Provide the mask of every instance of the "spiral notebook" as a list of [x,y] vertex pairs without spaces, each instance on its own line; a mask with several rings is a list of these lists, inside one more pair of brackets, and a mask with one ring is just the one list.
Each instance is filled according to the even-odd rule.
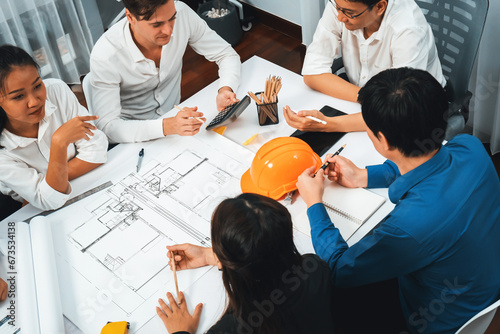
[[[382,205],[385,201],[385,198],[381,196],[363,188],[346,188],[334,182],[328,182],[325,187],[323,202],[333,223],[339,229],[344,240],[348,240],[360,226],[366,222]],[[310,236],[310,225],[306,218],[307,223],[300,221],[294,225],[300,231]]]

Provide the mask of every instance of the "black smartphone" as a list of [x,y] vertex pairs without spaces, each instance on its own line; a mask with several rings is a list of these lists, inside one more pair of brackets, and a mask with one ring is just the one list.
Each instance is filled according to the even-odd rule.
[[[291,137],[296,137],[303,140],[310,145],[314,152],[318,154],[320,157],[324,154],[341,138],[345,135],[345,132],[306,132],[298,130],[291,135]],[[334,117],[339,116],[346,115],[346,113],[329,106],[325,106],[318,110],[328,117]]]

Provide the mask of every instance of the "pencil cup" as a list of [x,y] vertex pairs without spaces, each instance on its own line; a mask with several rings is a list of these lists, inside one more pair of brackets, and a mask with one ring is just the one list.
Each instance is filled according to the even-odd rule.
[[[256,103],[259,122],[259,125],[263,126],[268,125],[279,124],[278,109],[278,99],[276,95],[276,102],[266,103],[260,104]],[[260,96],[263,92],[259,92],[254,95]]]

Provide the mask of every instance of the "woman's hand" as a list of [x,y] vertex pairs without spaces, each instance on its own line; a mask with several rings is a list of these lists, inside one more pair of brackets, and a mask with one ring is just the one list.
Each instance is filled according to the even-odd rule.
[[54,133],[51,139],[52,145],[62,148],[66,149],[69,144],[73,143],[82,139],[88,140],[95,134],[90,130],[94,130],[98,129],[92,124],[88,122],[95,120],[99,117],[97,116],[78,116],[71,119],[59,127]]
[[192,334],[196,332],[199,322],[202,310],[203,304],[198,304],[195,308],[192,316],[187,309],[187,304],[183,293],[179,292],[179,302],[178,305],[171,293],[168,291],[167,296],[170,306],[165,303],[162,299],[158,300],[160,307],[156,307],[156,311],[158,315],[163,322],[168,332],[173,333],[181,331],[185,331]]
[[217,265],[217,259],[212,250],[212,248],[198,246],[186,243],[187,244],[182,244],[167,246],[168,251],[167,255],[169,259],[169,264],[172,269],[172,252],[175,253],[175,261],[177,270],[193,269],[209,265]]

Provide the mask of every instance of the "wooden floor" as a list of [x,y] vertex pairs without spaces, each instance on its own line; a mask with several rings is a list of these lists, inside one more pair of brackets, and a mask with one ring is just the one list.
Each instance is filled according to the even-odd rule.
[[[255,22],[253,28],[248,32],[244,32],[242,40],[235,48],[243,62],[255,55],[256,55],[288,69],[293,72],[300,74],[305,54],[305,47],[297,40],[273,29],[259,22]],[[197,54],[188,46],[183,61],[183,71],[181,86],[181,101],[185,100],[218,78],[217,69],[216,64],[209,62],[203,57]],[[500,178],[500,153],[496,153],[492,159]],[[484,145],[489,153],[489,145]]]
[[[305,46],[299,41],[266,26],[258,22],[254,22],[254,25],[249,32],[244,32],[241,42],[234,48],[241,58],[242,63],[243,62],[255,55],[270,61],[299,74],[301,70],[305,53]],[[218,78],[217,69],[217,64],[208,61],[188,47],[183,60],[183,65],[181,87],[181,101],[185,100]]]

